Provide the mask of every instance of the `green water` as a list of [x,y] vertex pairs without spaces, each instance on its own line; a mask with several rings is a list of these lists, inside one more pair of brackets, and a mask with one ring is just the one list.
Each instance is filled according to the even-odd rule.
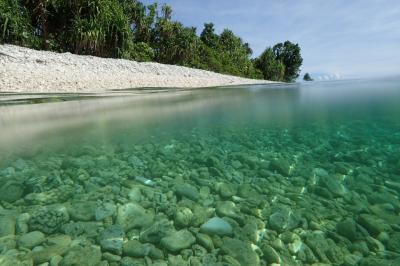
[[364,80],[190,90],[178,90],[146,93],[124,92],[124,96],[88,97],[65,96],[54,99],[51,94],[33,100],[23,97],[9,98],[4,94],[0,115],[0,265],[37,265],[48,262],[52,265],[272,265],[400,265],[400,78],[380,80]]

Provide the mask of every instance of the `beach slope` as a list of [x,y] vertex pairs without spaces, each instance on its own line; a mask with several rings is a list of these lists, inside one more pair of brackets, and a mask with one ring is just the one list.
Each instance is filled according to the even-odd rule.
[[169,87],[182,88],[192,88],[252,84],[264,84],[271,83],[271,81],[248,79],[185,67],[146,62],[144,63],[121,59],[103,58],[77,55],[69,53],[59,53],[44,51],[39,51],[12,45],[0,45],[0,92],[35,93],[90,93],[133,88],[165,88]]

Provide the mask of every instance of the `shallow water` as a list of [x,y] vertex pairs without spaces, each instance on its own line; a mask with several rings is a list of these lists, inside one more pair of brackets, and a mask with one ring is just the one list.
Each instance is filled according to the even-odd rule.
[[[62,96],[24,97],[4,96],[0,109],[0,263],[20,261],[37,264],[59,260],[65,265],[266,265],[277,263],[284,265],[310,265],[318,263],[337,265],[400,265],[400,78],[379,80],[362,80],[188,90],[137,92],[91,97]],[[224,218],[216,223],[206,223],[213,217]]]

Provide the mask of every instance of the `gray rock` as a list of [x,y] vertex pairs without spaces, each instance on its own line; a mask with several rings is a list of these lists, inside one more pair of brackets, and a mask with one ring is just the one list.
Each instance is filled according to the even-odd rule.
[[44,263],[50,261],[51,258],[55,256],[61,256],[67,252],[69,248],[68,246],[62,246],[57,245],[53,246],[49,246],[42,249],[33,249],[32,253],[32,257],[35,264],[36,265],[37,264]]
[[278,232],[281,232],[287,230],[291,230],[295,228],[299,225],[300,221],[300,218],[293,212],[290,209],[282,208],[273,213],[269,218],[269,219],[268,223],[270,228]]
[[50,245],[64,246],[68,246],[70,245],[72,241],[71,236],[67,235],[59,234],[55,235],[52,235],[47,238],[47,244]]
[[260,265],[260,261],[258,256],[256,252],[252,249],[251,245],[245,242],[241,241],[237,239],[227,238],[225,238],[223,244],[221,248],[222,253],[228,255],[232,257],[240,263],[240,265],[253,265],[255,266]]
[[75,237],[81,236],[83,235],[87,238],[96,238],[100,233],[100,232],[104,230],[103,223],[101,222],[77,222],[73,223],[69,223],[62,226],[62,227],[61,231],[68,235]]
[[197,188],[189,184],[182,184],[184,185],[180,185],[176,186],[175,191],[177,195],[181,197],[185,197],[191,200],[196,201],[199,199],[199,192]]
[[217,189],[220,195],[223,199],[227,199],[232,197],[232,196],[236,195],[236,189],[233,184],[225,183],[221,183],[217,185]]
[[182,228],[190,225],[193,218],[193,214],[191,210],[189,208],[183,207],[179,207],[176,211],[175,215],[175,219],[174,221],[177,226]]
[[156,244],[158,244],[161,240],[161,239],[174,231],[174,228],[171,222],[167,220],[161,220],[151,225],[151,226],[140,233],[140,241],[145,242]]
[[218,217],[214,217],[210,219],[200,227],[201,232],[211,235],[218,235],[222,236],[227,235],[231,235],[233,231],[232,227],[229,223],[222,219]]
[[291,171],[289,162],[287,160],[283,159],[273,159],[270,163],[270,170],[275,171],[284,176],[289,176]]
[[79,246],[75,246],[70,249],[69,250],[67,254],[65,255],[60,263],[60,266],[80,265],[81,266],[95,266],[99,265],[102,257],[102,254],[99,246],[84,246],[86,247]]
[[122,253],[122,249],[124,240],[123,238],[124,236],[124,232],[123,228],[119,225],[113,225],[102,231],[102,232],[99,239],[100,245],[104,251],[108,251],[119,255]]
[[148,256],[153,247],[151,244],[143,244],[136,240],[131,240],[123,244],[123,254],[127,256],[133,257],[137,257],[138,258]]
[[69,216],[67,210],[64,206],[60,205],[51,206],[42,208],[31,215],[31,219],[29,221],[29,226],[30,230],[37,230],[49,234],[59,231],[61,227],[69,221]]
[[109,262],[110,263],[114,262],[118,262],[122,260],[121,256],[113,254],[106,252],[105,251],[102,255],[102,259],[103,259]]
[[45,235],[42,232],[38,231],[33,231],[26,234],[22,235],[18,241],[18,246],[30,249],[44,242],[46,239]]
[[14,217],[4,216],[0,216],[0,237],[1,237],[9,235],[15,235],[15,229],[16,221]]
[[16,246],[16,236],[14,235],[8,235],[6,236],[0,237],[0,254],[4,254],[7,251],[15,248]]
[[29,213],[22,213],[17,217],[16,224],[16,230],[17,234],[24,234],[28,233],[29,229],[28,222],[30,218],[30,217]]
[[138,229],[149,226],[153,222],[154,214],[148,211],[141,206],[135,203],[128,203],[118,207],[116,223],[120,225],[127,231],[134,228],[138,228]]
[[388,241],[387,245],[387,249],[391,251],[398,252],[400,251],[400,233],[393,233],[395,234],[391,235],[389,240]]
[[280,256],[278,252],[270,246],[269,245],[265,245],[262,247],[263,257],[269,264],[277,263],[278,265],[281,261],[280,260]]
[[3,180],[3,182],[0,182],[0,201],[5,201],[7,202],[12,203],[22,198],[24,192],[24,188],[23,183],[17,180]]
[[114,213],[115,215],[117,209],[115,205],[115,204],[106,202],[108,203],[105,203],[100,206],[97,206],[95,210],[95,219],[98,221],[103,220],[106,218],[114,216]]
[[212,240],[211,237],[206,234],[205,234],[200,233],[196,234],[197,243],[204,247],[205,248],[209,251],[212,251],[214,249],[214,245]]
[[356,239],[357,235],[356,228],[356,224],[354,220],[350,218],[346,219],[336,225],[337,232],[341,235],[347,238],[351,241],[357,240]]
[[94,219],[95,215],[96,206],[96,202],[90,201],[83,201],[81,202],[74,202],[70,204],[72,205],[68,207],[68,211],[71,218],[72,219],[76,221],[91,221]]
[[192,244],[194,244],[196,239],[195,238],[188,230],[182,230],[175,232],[161,239],[161,245],[169,251],[173,252],[177,252],[183,249],[189,248]]
[[342,197],[346,195],[347,191],[347,189],[339,182],[335,176],[328,176],[324,177],[321,177],[319,181],[319,185],[326,188],[327,189],[335,196],[338,197]]
[[361,214],[358,219],[358,223],[368,230],[368,232],[374,236],[378,235],[382,232],[387,232],[391,231],[391,227],[383,220],[373,215],[367,214]]

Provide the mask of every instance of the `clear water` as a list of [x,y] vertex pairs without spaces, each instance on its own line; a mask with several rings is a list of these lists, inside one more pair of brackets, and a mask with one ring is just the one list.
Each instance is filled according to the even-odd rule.
[[[363,80],[307,83],[291,85],[255,86],[145,93],[129,92],[117,96],[80,98],[45,96],[38,100],[4,95],[0,109],[0,264],[22,262],[38,264],[61,259],[61,265],[266,265],[277,263],[288,265],[400,265],[400,78],[380,80]],[[212,217],[224,218],[211,229],[204,225]]]

